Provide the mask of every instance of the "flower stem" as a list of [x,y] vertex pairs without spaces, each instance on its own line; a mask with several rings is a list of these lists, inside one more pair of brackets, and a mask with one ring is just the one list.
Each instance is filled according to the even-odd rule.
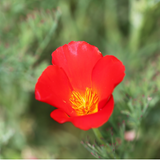
[[106,143],[102,140],[103,138],[103,137],[98,128],[94,128],[93,131],[97,139],[101,144],[105,144]]

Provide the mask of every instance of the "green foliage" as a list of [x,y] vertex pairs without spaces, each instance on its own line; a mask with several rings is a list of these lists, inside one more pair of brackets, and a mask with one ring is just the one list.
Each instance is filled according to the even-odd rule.
[[[0,3],[0,102],[0,158],[93,158],[94,155],[97,158],[160,158],[159,150],[160,146],[159,140],[160,136],[160,132],[158,129],[160,126],[159,110],[160,98],[159,96],[160,80],[160,31],[159,27],[160,17],[160,0],[95,0],[82,0],[78,1],[70,0],[1,0]],[[94,145],[88,139],[80,144],[82,138],[88,135],[92,141],[94,140],[93,134],[90,130],[86,132],[80,130],[69,123],[61,125],[50,119],[49,114],[54,108],[46,104],[34,100],[34,87],[37,80],[41,73],[51,62],[51,53],[60,46],[73,40],[78,41],[84,40],[93,45],[97,46],[103,55],[111,54],[117,56],[124,64],[126,68],[126,75],[124,80],[114,91],[115,108],[113,114],[108,122],[100,128],[103,134],[103,145],[96,141]],[[134,131],[137,137],[132,141],[127,141],[124,134],[128,131]],[[91,155],[83,146],[83,144],[91,153]]]

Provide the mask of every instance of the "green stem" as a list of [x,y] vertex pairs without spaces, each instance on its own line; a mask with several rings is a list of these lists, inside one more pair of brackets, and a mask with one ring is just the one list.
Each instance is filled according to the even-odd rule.
[[103,138],[103,137],[98,128],[94,128],[93,131],[97,139],[101,144],[105,144],[106,143],[102,140]]
[[130,49],[134,54],[138,49],[140,44],[141,32],[142,28],[144,24],[145,13],[147,9],[149,6],[148,1],[145,0],[139,1],[130,0],[129,3],[130,1],[130,13],[129,17],[130,23],[130,36],[129,45]]
[[122,36],[118,26],[118,20],[116,6],[116,0],[106,0],[105,3],[105,19],[104,23],[106,28],[106,37],[111,44],[114,44],[115,47],[115,43],[117,45],[119,45],[120,41],[121,43],[121,38]]
[[55,31],[57,27],[59,18],[60,17],[60,13],[58,10],[56,13],[56,17],[54,21],[53,20],[53,24],[50,30],[45,38],[37,49],[36,53],[35,54],[40,56],[43,52],[43,51],[49,42],[51,38],[53,35],[53,34]]
[[140,126],[140,124],[138,124],[135,130],[135,137],[133,143],[133,148],[132,148],[134,151],[136,143],[137,142],[138,134]]

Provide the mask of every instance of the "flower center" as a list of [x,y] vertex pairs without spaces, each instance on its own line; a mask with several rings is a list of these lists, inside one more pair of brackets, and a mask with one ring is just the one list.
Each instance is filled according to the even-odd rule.
[[99,99],[97,94],[92,89],[88,88],[87,87],[84,95],[83,97],[79,92],[73,91],[72,92],[70,100],[72,108],[74,109],[78,116],[81,116],[91,114],[98,112],[98,105]]

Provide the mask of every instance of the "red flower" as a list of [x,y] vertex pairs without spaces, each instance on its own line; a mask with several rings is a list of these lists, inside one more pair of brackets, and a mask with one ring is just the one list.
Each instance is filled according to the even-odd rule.
[[86,130],[99,127],[107,122],[112,113],[114,106],[114,102],[113,98],[112,93],[114,89],[123,79],[125,75],[125,68],[121,61],[115,57],[111,55],[107,55],[103,57],[101,53],[98,48],[83,41],[79,41],[77,42],[73,41],[57,49],[52,53],[52,64],[45,69],[42,74],[39,78],[35,88],[35,98],[40,101],[45,102],[49,104],[58,108],[51,113],[51,117],[55,120],[60,123],[68,122],[72,122],[75,126],[81,129]]

